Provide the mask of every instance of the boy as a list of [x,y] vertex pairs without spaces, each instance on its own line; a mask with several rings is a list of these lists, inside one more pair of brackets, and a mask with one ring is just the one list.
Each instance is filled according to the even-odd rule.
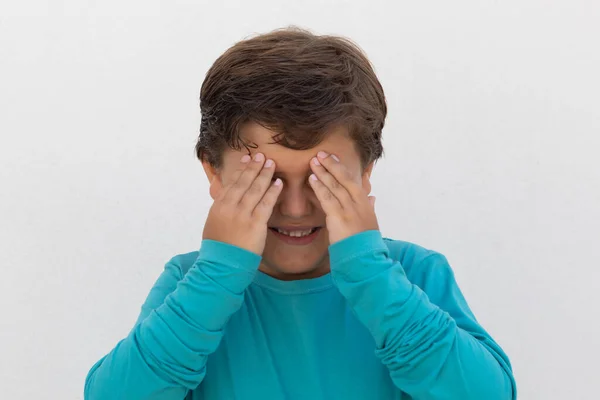
[[173,256],[151,290],[129,335],[91,368],[85,383],[86,400],[145,399],[303,399],[516,400],[516,389],[509,359],[472,314],[455,281],[445,256],[411,243],[381,237],[368,181],[375,161],[382,156],[381,134],[387,111],[383,90],[366,56],[351,41],[290,28],[268,33],[237,43],[214,62],[202,86],[200,100],[202,119],[196,150],[208,178],[213,202],[206,222],[199,251]]

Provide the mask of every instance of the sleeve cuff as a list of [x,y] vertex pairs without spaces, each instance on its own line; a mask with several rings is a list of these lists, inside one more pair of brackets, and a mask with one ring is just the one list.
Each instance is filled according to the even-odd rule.
[[256,272],[261,261],[262,257],[252,252],[237,246],[222,242],[209,239],[203,239],[200,247],[198,258],[217,264],[222,264],[234,268],[252,273]]
[[376,274],[389,267],[388,262],[380,262],[388,257],[389,251],[385,243],[379,230],[367,230],[351,236],[329,246],[330,263],[332,272],[343,275],[348,279],[355,281],[365,279]]

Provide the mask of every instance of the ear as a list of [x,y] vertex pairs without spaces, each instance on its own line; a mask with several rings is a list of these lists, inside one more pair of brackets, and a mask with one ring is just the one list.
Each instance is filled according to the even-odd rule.
[[213,200],[216,198],[223,188],[223,185],[219,170],[213,166],[207,161],[203,159],[202,165],[209,182],[210,187],[208,192]]
[[369,164],[368,164],[364,170],[362,177],[362,185],[363,187],[367,192],[368,195],[371,191],[371,187],[370,178],[374,165],[374,161]]

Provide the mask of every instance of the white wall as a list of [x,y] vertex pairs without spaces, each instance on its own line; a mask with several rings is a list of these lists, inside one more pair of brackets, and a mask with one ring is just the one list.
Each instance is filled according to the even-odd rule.
[[600,99],[599,4],[591,0],[447,1],[407,2],[355,1],[304,2],[258,1],[249,2],[147,1],[39,1],[2,2],[0,8],[0,308],[0,399],[82,399],[83,380],[90,366],[127,334],[151,285],[171,255],[198,249],[209,200],[205,178],[193,152],[199,123],[198,94],[205,72],[217,56],[238,39],[293,23],[317,32],[347,35],[363,46],[375,65],[388,97],[389,117],[384,131],[386,156],[375,169],[374,186],[382,229],[386,236],[412,241],[446,254],[477,317],[512,357],[521,399],[591,399],[597,391],[598,360],[600,356],[598,244],[600,237]]

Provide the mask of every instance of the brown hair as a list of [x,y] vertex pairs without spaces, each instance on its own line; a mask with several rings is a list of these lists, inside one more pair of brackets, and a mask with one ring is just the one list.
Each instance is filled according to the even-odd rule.
[[200,104],[202,117],[199,136],[196,146],[196,153],[199,159],[207,161],[216,168],[221,167],[222,155],[226,145],[239,151],[242,145],[248,150],[256,144],[243,142],[238,128],[245,122],[254,121],[277,133],[273,142],[297,150],[313,148],[321,142],[329,129],[342,124],[347,126],[350,137],[354,140],[363,167],[382,156],[381,134],[387,112],[387,108],[383,89],[368,59],[359,47],[349,39],[337,36],[315,35],[308,31],[294,26],[280,29],[238,42],[218,58],[209,70],[201,87]]

